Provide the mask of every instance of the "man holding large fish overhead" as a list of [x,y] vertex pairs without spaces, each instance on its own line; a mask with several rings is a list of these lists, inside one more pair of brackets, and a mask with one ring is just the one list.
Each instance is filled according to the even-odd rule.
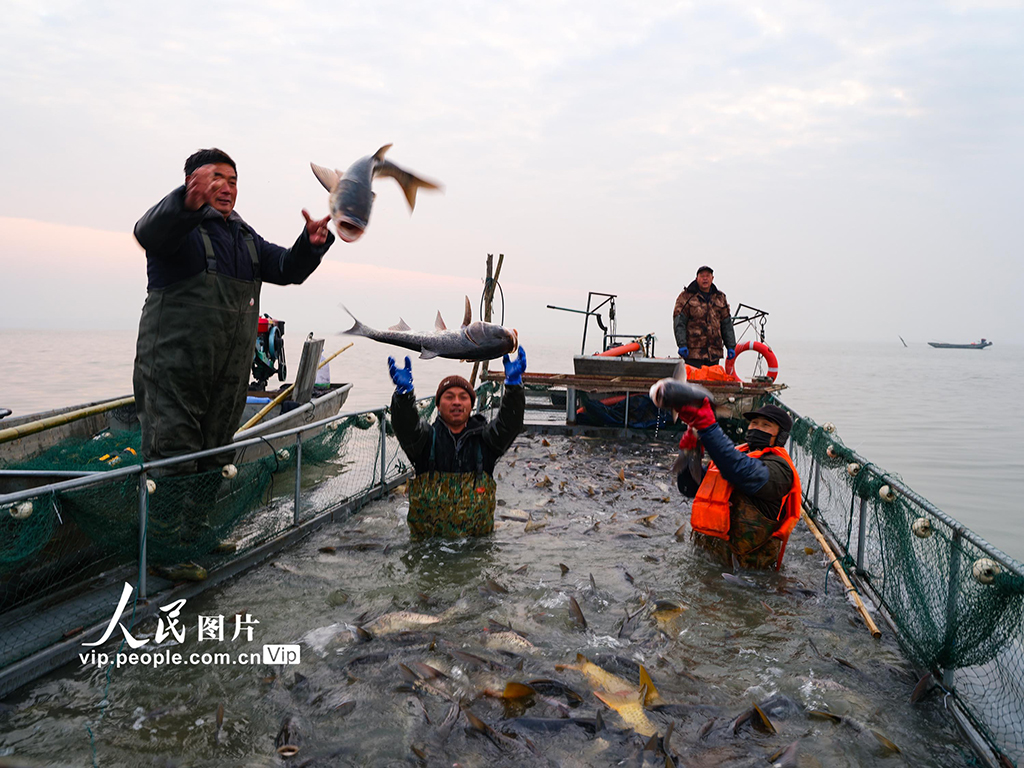
[[[314,220],[304,209],[305,227],[289,249],[265,241],[235,211],[237,173],[234,161],[223,151],[213,148],[196,152],[185,161],[185,183],[166,196],[138,221],[133,233],[147,254],[148,290],[140,322],[133,381],[145,460],[152,461],[230,444],[245,405],[248,377],[256,340],[261,283],[301,284],[318,266],[334,239],[327,226],[330,217]],[[183,472],[216,468],[230,460],[231,452],[200,460],[197,466],[176,465],[168,471]]]
[[789,536],[801,514],[801,487],[798,473],[784,446],[792,426],[792,419],[784,409],[771,404],[743,415],[749,420],[745,444],[735,447],[717,423],[709,398],[677,407],[680,418],[696,430],[700,440],[712,460],[693,500],[691,515],[691,528],[695,543],[711,551],[728,564],[735,558],[741,567],[779,570]]
[[398,368],[393,358],[388,358],[389,370],[395,389],[391,404],[393,428],[402,448],[414,466],[416,474],[409,486],[408,523],[413,540],[486,535],[493,530],[496,501],[493,474],[495,464],[522,428],[525,409],[525,395],[522,377],[526,369],[526,351],[520,347],[515,361],[504,355],[505,387],[497,417],[489,423],[481,414],[471,414],[476,395],[467,380],[454,374],[441,381],[435,395],[438,416],[433,425],[420,417],[416,405],[410,358],[406,357],[404,367]]

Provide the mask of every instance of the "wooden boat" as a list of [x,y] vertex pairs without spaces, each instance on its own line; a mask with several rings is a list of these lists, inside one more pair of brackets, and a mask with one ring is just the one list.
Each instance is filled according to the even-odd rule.
[[992,342],[988,341],[983,337],[979,342],[975,342],[967,344],[961,344],[937,342],[928,342],[930,347],[943,349],[983,349],[989,346],[992,346]]

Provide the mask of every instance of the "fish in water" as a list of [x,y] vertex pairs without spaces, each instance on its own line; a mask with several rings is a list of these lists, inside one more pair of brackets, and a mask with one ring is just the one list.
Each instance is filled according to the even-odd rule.
[[329,201],[330,213],[341,239],[347,242],[353,242],[359,239],[367,227],[375,195],[372,189],[372,182],[375,176],[389,176],[395,179],[402,188],[410,208],[414,209],[418,188],[441,189],[437,183],[416,176],[384,158],[385,153],[393,145],[387,144],[372,155],[363,157],[351,164],[344,173],[311,163],[312,172],[330,194]]
[[441,622],[440,618],[428,615],[405,611],[383,614],[369,624],[365,628],[373,634],[383,635],[421,628]]
[[673,377],[661,379],[650,387],[649,396],[657,407],[673,411],[688,405],[698,405],[707,397],[712,404],[715,402],[714,397],[707,389],[697,384],[687,383],[685,372],[685,363],[681,362],[677,367]]
[[349,335],[355,335],[419,352],[422,359],[430,359],[438,357],[474,362],[494,359],[513,352],[518,348],[518,335],[516,330],[508,330],[500,325],[472,320],[472,308],[466,296],[463,322],[459,330],[449,330],[438,311],[433,332],[413,331],[401,318],[398,324],[382,331],[364,325],[343,307],[353,319],[354,325],[343,333]]
[[533,653],[537,651],[536,646],[521,635],[513,631],[500,631],[498,632],[488,632],[484,642],[485,646],[492,649],[505,651],[516,654],[527,653]]
[[609,692],[628,692],[638,690],[638,685],[615,675],[595,664],[581,654],[577,654],[577,665],[556,665],[555,669],[559,671],[569,669],[577,671],[584,675],[592,684]]
[[279,731],[275,738],[274,743],[278,754],[285,758],[289,758],[300,752],[301,738],[301,729],[295,716],[291,715],[287,715],[282,721]]
[[616,693],[602,692],[595,692],[595,696],[618,714],[628,726],[641,735],[650,737],[657,733],[657,729],[647,716],[643,707],[643,700],[646,692],[643,689]]
[[151,572],[158,576],[165,578],[172,582],[189,581],[201,581],[207,579],[207,572],[205,568],[193,562],[189,562],[168,566],[154,566],[150,568]]

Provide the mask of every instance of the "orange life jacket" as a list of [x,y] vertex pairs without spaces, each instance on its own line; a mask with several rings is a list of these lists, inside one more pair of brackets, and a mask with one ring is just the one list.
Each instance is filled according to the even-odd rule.
[[[733,488],[722,476],[716,465],[712,461],[692,503],[691,527],[694,531],[728,541],[730,524],[730,499]],[[780,567],[788,539],[801,514],[801,486],[796,467],[783,447],[773,446],[762,450],[754,451],[747,454],[752,458],[758,458],[768,453],[783,457],[791,469],[793,476],[791,488],[780,504],[780,527],[771,535],[782,540],[782,544],[776,568]],[[744,444],[736,448],[746,454],[748,445]]]

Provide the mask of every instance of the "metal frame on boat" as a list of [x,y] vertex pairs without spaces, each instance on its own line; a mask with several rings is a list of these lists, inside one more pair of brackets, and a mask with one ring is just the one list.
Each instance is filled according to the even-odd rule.
[[[24,502],[39,503],[34,514],[57,515],[56,503],[62,493],[117,483],[134,476],[138,490],[137,556],[134,562],[119,564],[58,592],[41,594],[0,615],[0,697],[75,658],[83,641],[97,638],[109,622],[109,613],[125,581],[136,579],[136,601],[119,620],[127,621],[133,609],[137,619],[155,614],[158,605],[199,592],[245,570],[327,522],[356,509],[407,479],[411,475],[387,422],[387,408],[338,413],[330,417],[238,439],[234,445],[240,452],[286,445],[294,451],[294,488],[288,498],[272,500],[254,514],[269,514],[277,521],[275,533],[268,538],[238,542],[235,550],[206,557],[209,577],[200,582],[177,585],[149,573],[147,552],[149,497],[147,480],[153,471],[224,451],[216,449],[79,476],[0,495],[0,515],[12,514]],[[357,450],[335,474],[307,471],[302,445],[323,431],[358,424],[362,433],[373,436],[365,440],[367,450]]]

